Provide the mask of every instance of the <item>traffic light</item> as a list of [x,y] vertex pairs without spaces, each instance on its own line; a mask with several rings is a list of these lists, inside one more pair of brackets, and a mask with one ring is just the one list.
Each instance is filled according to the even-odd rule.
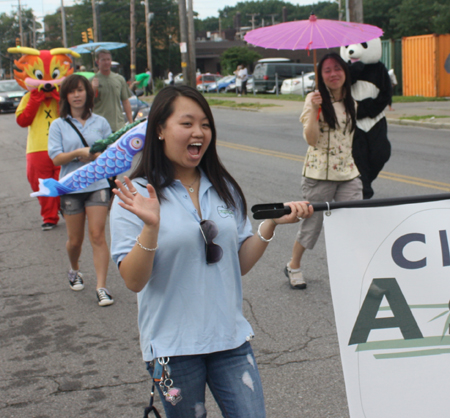
[[21,46],[20,39],[21,38],[16,38],[15,41],[16,47],[19,46]]
[[91,40],[94,40],[94,37],[92,28],[88,28],[87,31],[88,38]]
[[82,34],[82,41],[85,43],[89,42],[88,41],[87,34],[88,33],[84,31],[80,34]]

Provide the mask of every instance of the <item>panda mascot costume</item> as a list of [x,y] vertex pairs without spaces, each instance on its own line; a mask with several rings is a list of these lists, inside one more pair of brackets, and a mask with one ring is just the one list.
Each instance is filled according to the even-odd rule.
[[349,65],[352,82],[352,96],[358,102],[357,113],[357,127],[354,135],[353,146],[353,157],[360,172],[363,185],[363,199],[370,199],[374,193],[371,184],[389,159],[391,151],[391,146],[387,136],[387,123],[384,111],[391,102],[392,98],[392,87],[388,71],[380,60],[382,53],[380,37],[367,42],[341,47],[341,56]]

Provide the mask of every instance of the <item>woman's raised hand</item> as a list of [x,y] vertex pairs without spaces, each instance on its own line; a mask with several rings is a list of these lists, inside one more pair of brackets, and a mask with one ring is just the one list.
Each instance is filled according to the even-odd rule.
[[291,213],[284,216],[275,220],[276,224],[281,224],[294,223],[298,222],[302,219],[309,218],[313,213],[313,206],[308,203],[310,202],[302,201],[295,202],[290,202],[284,203],[285,206],[289,206],[291,209]]
[[148,184],[147,189],[149,193],[149,197],[147,198],[141,195],[136,189],[128,177],[124,176],[125,186],[121,181],[116,179],[115,183],[118,188],[113,190],[114,194],[121,200],[118,203],[121,207],[129,211],[139,217],[147,226],[154,227],[159,226],[160,216],[160,205],[155,190],[152,185]]

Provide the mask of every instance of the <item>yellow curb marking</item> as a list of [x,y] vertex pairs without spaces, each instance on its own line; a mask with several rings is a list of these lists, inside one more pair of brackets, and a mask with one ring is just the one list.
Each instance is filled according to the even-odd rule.
[[[442,182],[435,181],[399,174],[381,171],[378,177],[393,181],[415,185],[422,187],[434,189],[443,191],[450,192],[450,184]],[[256,154],[264,155],[299,162],[304,162],[304,157],[286,153],[270,150],[244,145],[228,142],[218,140],[217,145],[232,149],[249,152]]]

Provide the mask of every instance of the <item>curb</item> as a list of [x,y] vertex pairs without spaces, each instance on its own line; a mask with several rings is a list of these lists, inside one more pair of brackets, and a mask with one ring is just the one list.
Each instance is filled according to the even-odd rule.
[[426,128],[437,129],[449,129],[450,131],[450,124],[448,123],[442,123],[424,122],[409,120],[401,119],[397,119],[387,118],[387,122],[391,124],[420,127]]

